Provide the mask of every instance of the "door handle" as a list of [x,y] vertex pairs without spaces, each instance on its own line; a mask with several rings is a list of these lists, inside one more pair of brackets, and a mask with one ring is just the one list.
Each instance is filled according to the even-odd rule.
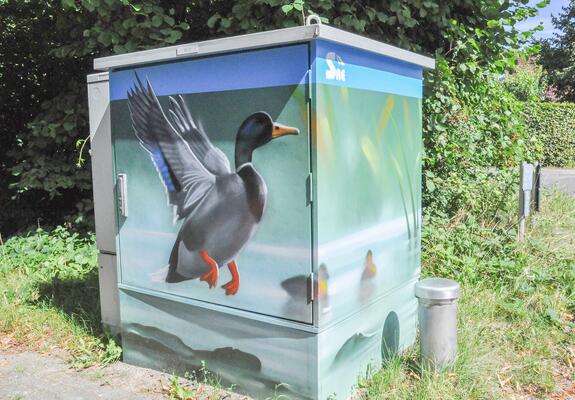
[[117,175],[117,180],[116,184],[117,188],[118,204],[120,215],[124,217],[128,217],[127,184],[127,176],[124,172]]

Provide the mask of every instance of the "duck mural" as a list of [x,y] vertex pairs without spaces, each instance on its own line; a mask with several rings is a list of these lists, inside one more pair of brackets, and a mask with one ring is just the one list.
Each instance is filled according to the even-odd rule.
[[374,262],[374,258],[372,250],[368,250],[364,260],[362,273],[360,281],[359,296],[360,303],[365,304],[369,302],[376,291],[377,287],[375,280],[377,273],[377,268]]
[[223,152],[212,144],[206,132],[195,121],[182,97],[169,97],[169,107],[167,117],[149,81],[144,85],[136,74],[137,85],[128,90],[128,101],[134,133],[143,147],[149,154],[167,192],[169,204],[174,207],[174,220],[183,220],[169,258],[165,282],[175,283],[198,278],[212,288],[217,286],[220,266],[227,265],[233,278],[222,287],[227,295],[234,295],[238,292],[240,279],[235,259],[254,234],[264,214],[267,196],[266,183],[252,163],[252,153],[272,140],[287,135],[297,135],[299,130],[273,121],[268,113],[260,111],[248,116],[238,128],[235,144],[235,171],[231,170],[229,161]]
[[364,281],[369,280],[374,278],[377,272],[377,268],[373,260],[373,253],[370,249],[368,251],[365,258],[364,264],[364,268],[362,273],[361,280]]

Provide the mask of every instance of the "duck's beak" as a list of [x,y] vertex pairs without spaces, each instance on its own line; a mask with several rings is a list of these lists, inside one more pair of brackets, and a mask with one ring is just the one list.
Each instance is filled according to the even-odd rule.
[[294,127],[290,127],[276,122],[273,125],[272,138],[277,138],[286,135],[298,135],[300,130]]

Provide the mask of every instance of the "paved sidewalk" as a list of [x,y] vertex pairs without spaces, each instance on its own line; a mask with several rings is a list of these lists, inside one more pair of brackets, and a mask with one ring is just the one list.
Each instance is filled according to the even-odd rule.
[[167,387],[169,382],[169,375],[146,369],[135,367],[122,363],[116,363],[105,368],[97,367],[79,371],[70,368],[64,360],[56,356],[44,355],[33,352],[24,352],[20,353],[0,353],[0,399],[11,400],[85,400],[103,399],[132,400],[154,400],[167,398],[167,392],[161,386]]
[[[83,370],[73,370],[61,355],[54,354],[49,355],[28,351],[21,352],[0,352],[0,400],[94,400],[98,399],[115,400],[156,400],[169,398],[169,389],[172,376],[167,374],[118,362],[105,367],[94,367]],[[214,399],[237,400],[251,400],[247,397],[219,390],[214,393],[214,389],[208,386],[181,380],[181,384],[191,391],[194,400]]]

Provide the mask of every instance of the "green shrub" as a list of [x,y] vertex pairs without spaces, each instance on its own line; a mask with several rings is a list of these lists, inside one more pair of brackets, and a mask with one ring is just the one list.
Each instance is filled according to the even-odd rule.
[[540,141],[543,147],[541,162],[545,166],[563,167],[568,168],[575,167],[575,103],[556,103],[546,102],[544,103],[527,103],[524,108],[529,136]]
[[445,61],[439,59],[436,71],[428,73],[426,83],[431,89],[424,99],[424,142],[425,146],[424,169],[424,199],[425,213],[431,216],[443,216],[450,217],[458,214],[461,209],[481,215],[488,208],[509,203],[500,196],[515,192],[513,182],[517,182],[518,166],[522,160],[538,159],[536,138],[529,137],[524,126],[525,122],[521,115],[523,105],[499,81],[497,72],[477,71],[465,80],[460,79]]
[[14,306],[53,306],[63,311],[70,316],[86,323],[88,328],[99,330],[99,300],[97,276],[97,253],[94,236],[83,237],[63,227],[58,227],[50,233],[38,228],[33,234],[13,237],[0,247],[0,283],[0,293],[5,303]]
[[[461,202],[469,204],[467,208],[462,208],[453,216],[426,213],[423,225],[423,263],[422,274],[429,276],[451,277],[464,285],[475,285],[485,283],[490,286],[504,285],[517,277],[525,266],[524,260],[518,252],[516,237],[516,201],[517,175],[515,170],[507,169],[497,173],[491,172],[478,173],[476,183],[471,183],[471,177],[465,176],[466,183],[458,189],[451,188],[452,195],[458,190],[462,197]],[[445,183],[458,180],[455,176]],[[470,194],[474,192],[475,198]]]
[[54,276],[63,279],[81,279],[96,270],[96,252],[94,235],[83,237],[60,226],[50,232],[39,229],[32,235],[15,237],[7,241],[2,246],[0,269],[0,275],[17,271],[28,277],[33,277],[37,280],[51,280]]

